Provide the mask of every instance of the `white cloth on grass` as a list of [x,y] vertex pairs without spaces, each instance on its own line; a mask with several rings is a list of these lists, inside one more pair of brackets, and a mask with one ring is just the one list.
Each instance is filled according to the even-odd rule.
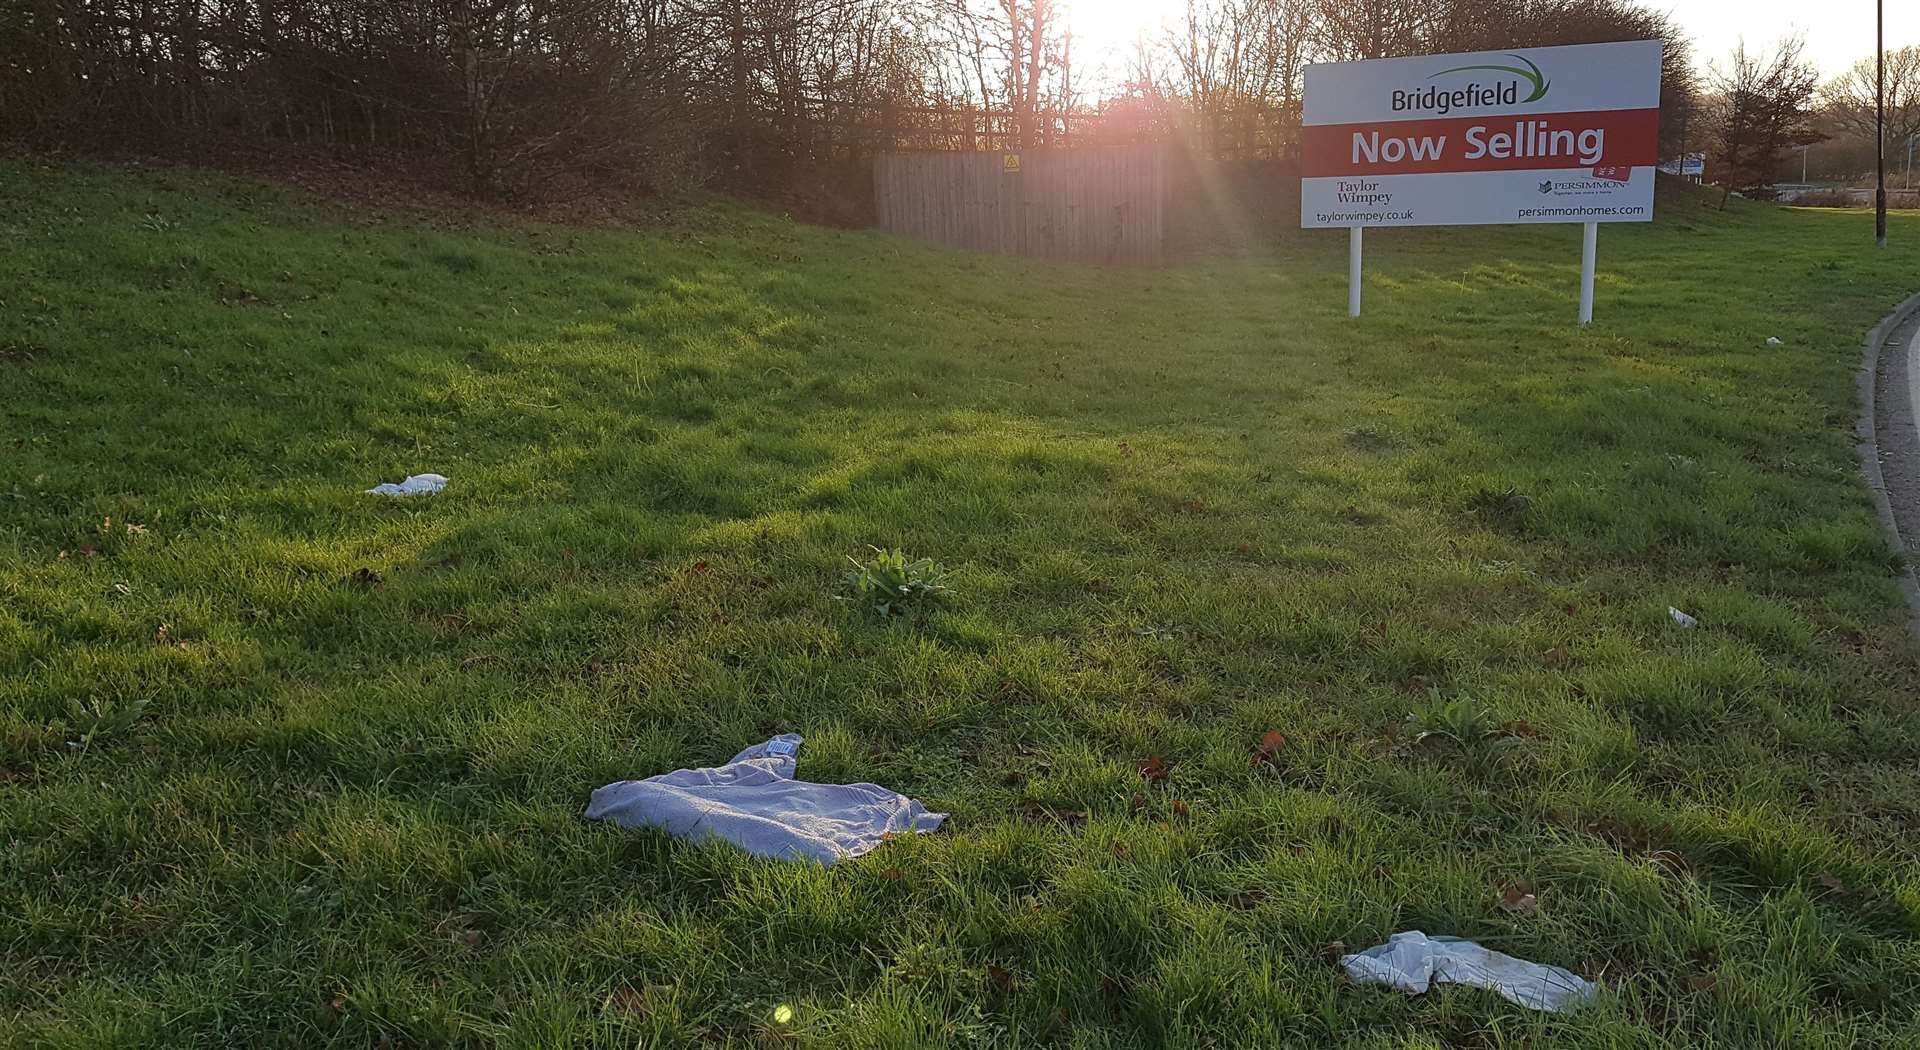
[[1394,934],[1387,943],[1342,958],[1342,965],[1356,982],[1389,985],[1415,994],[1427,992],[1431,983],[1454,983],[1492,989],[1509,1001],[1528,1008],[1558,1012],[1586,1003],[1596,994],[1596,986],[1564,968],[1530,962],[1484,948],[1476,942],[1449,936],[1430,937],[1417,930]]
[[371,489],[365,490],[366,494],[377,494],[389,496],[408,496],[441,492],[447,484],[449,479],[439,474],[428,473],[409,476],[400,483],[383,483]]
[[728,764],[715,768],[682,769],[643,780],[615,782],[594,790],[585,814],[588,819],[608,820],[625,827],[653,827],[679,838],[717,837],[758,856],[829,864],[868,853],[890,835],[936,830],[947,814],[928,812],[922,803],[872,784],[827,785],[793,780],[801,736],[785,733],[740,752]]

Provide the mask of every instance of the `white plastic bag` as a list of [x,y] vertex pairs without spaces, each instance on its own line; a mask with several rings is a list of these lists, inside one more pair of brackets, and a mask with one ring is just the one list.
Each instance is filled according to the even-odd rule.
[[1510,1002],[1532,1009],[1559,1012],[1587,1003],[1597,993],[1597,986],[1563,968],[1530,962],[1484,948],[1475,942],[1455,937],[1430,937],[1417,930],[1394,934],[1387,943],[1342,958],[1342,964],[1355,982],[1387,985],[1415,994],[1426,993],[1432,983],[1454,983],[1492,989]]
[[444,489],[450,479],[438,474],[428,473],[409,476],[400,483],[383,483],[365,491],[366,493],[390,496],[408,496],[437,493]]

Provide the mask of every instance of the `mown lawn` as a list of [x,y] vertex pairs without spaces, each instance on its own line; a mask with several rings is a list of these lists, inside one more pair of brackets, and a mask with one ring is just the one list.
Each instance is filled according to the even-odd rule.
[[[1854,466],[1852,382],[1862,332],[1920,282],[1920,216],[1898,215],[1883,255],[1860,213],[1709,210],[1669,200],[1661,224],[1603,230],[1598,325],[1572,327],[1578,228],[1381,232],[1369,237],[1368,316],[1344,318],[1344,237],[1281,233],[1273,250],[1146,271],[1064,267],[959,254],[712,205],[676,209],[621,233],[346,210],[220,176],[0,162],[0,935],[0,1046],[826,1046],[1885,1047],[1914,1045],[1920,1013],[1920,667],[1905,642],[1890,560]],[[593,786],[723,759],[778,731],[803,732],[802,778],[877,781],[953,814],[947,828],[823,870],[583,822]],[[1464,988],[1415,999],[1349,984],[1324,955],[1418,927],[1583,971],[1609,989],[1588,1011],[1545,1017]],[[937,558],[957,571],[949,603],[885,622],[835,598],[848,562],[875,544]],[[391,502],[359,490],[425,470],[453,478],[444,496]],[[1533,915],[1499,907],[1513,888],[1536,892]]]

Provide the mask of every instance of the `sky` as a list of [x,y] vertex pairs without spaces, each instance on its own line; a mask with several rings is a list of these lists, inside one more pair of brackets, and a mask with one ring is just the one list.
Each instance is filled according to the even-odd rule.
[[[1838,75],[1859,59],[1871,57],[1874,51],[1875,23],[1873,0],[1830,0],[1824,4],[1808,0],[1669,0],[1668,8],[1691,33],[1698,56],[1722,61],[1743,36],[1749,46],[1768,46],[1797,29],[1806,32],[1806,57],[1820,69],[1823,78]],[[1886,42],[1888,49],[1920,44],[1920,0],[1885,0]]]
[[[1723,61],[1743,36],[1750,47],[1767,48],[1792,31],[1806,32],[1806,57],[1820,69],[1823,79],[1839,74],[1857,60],[1872,56],[1874,44],[1874,0],[1652,0],[1648,6],[1669,11],[1692,35],[1698,60]],[[1150,32],[1168,14],[1184,7],[1182,0],[1070,0],[1078,56],[1084,46],[1096,52],[1120,50],[1143,29]],[[1886,43],[1889,48],[1920,44],[1920,0],[1886,0]]]

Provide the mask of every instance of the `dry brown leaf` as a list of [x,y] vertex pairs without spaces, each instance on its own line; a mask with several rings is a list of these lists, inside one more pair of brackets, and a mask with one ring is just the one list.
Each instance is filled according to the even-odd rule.
[[1150,755],[1141,765],[1139,771],[1143,779],[1150,783],[1159,782],[1167,779],[1169,768],[1159,755]]
[[1510,914],[1525,916],[1535,915],[1537,908],[1537,899],[1529,884],[1522,882],[1508,886],[1502,893],[1498,906],[1501,910]]

